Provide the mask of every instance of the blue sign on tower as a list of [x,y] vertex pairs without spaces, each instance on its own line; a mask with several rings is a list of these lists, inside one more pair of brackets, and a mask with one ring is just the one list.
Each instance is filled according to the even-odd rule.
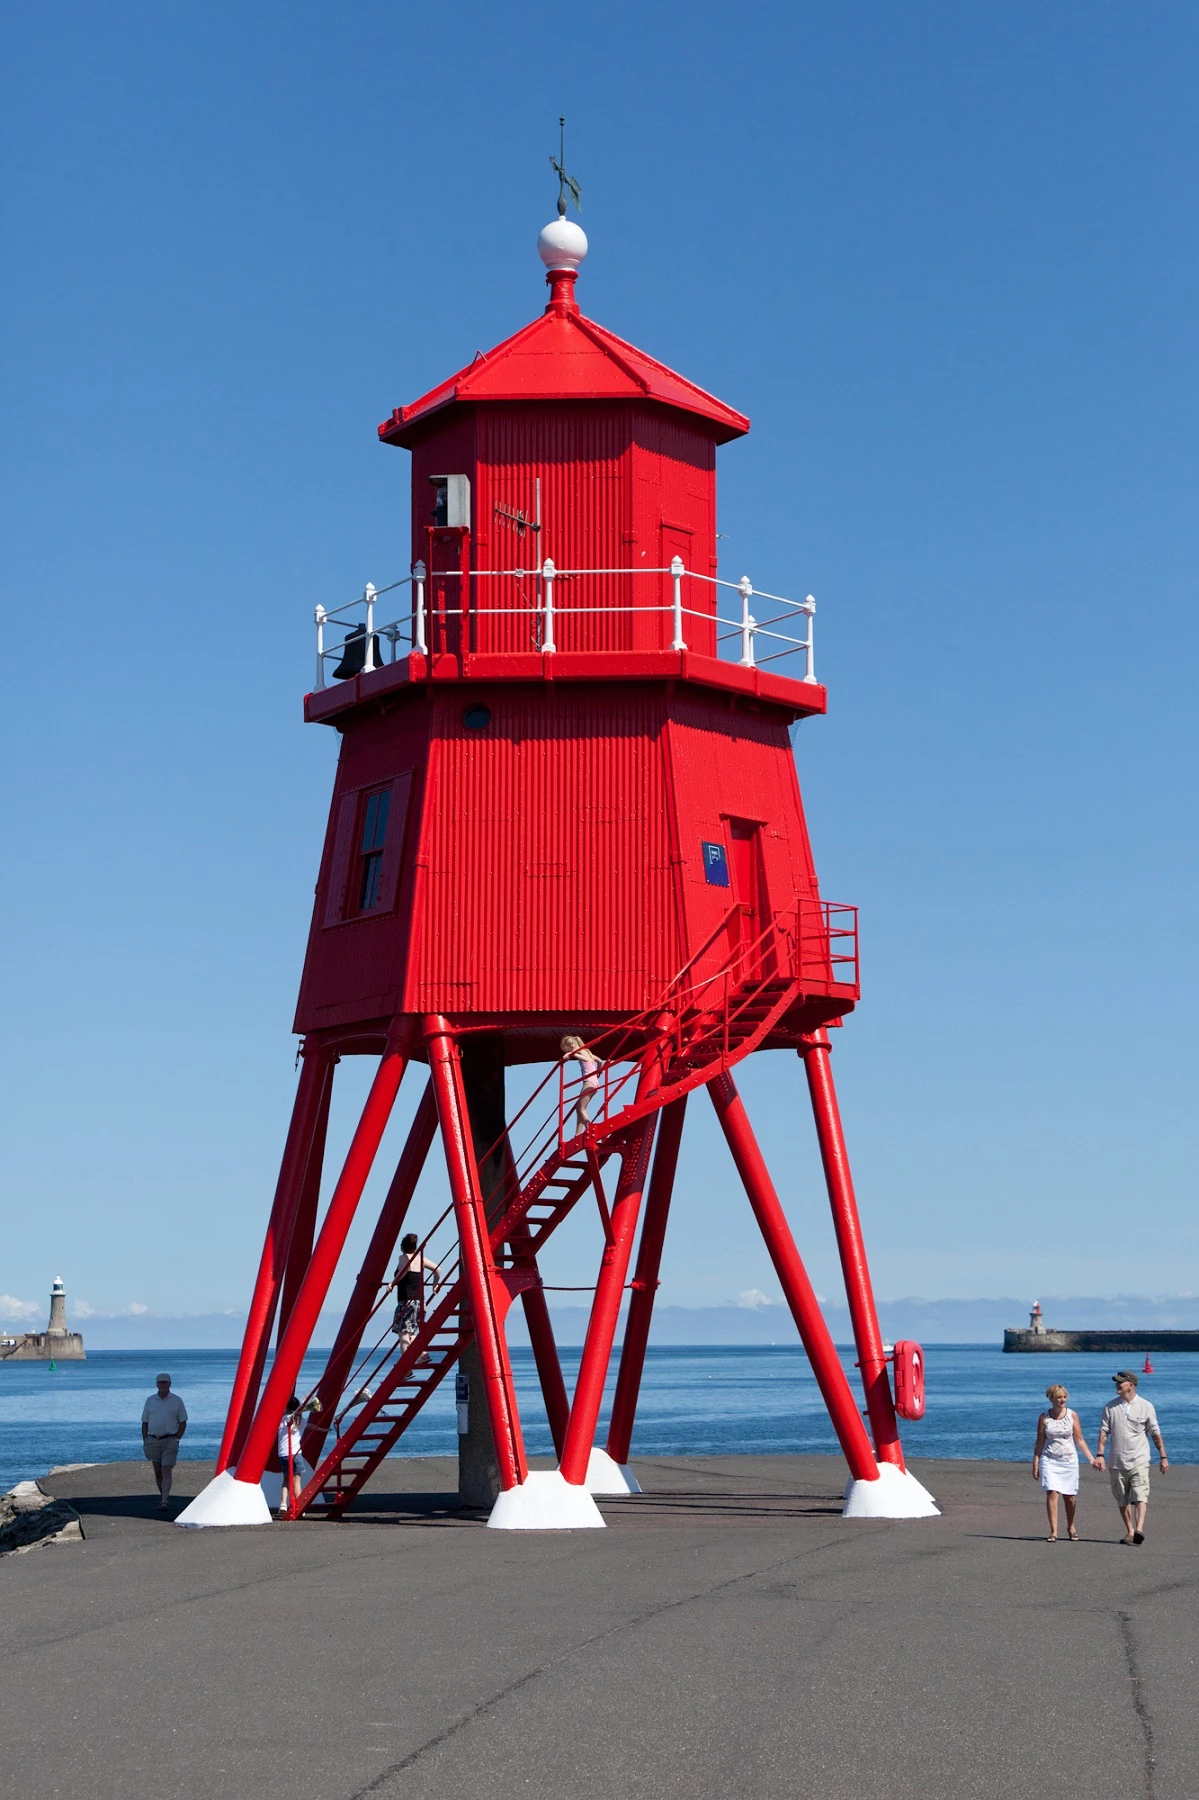
[[702,845],[706,881],[710,885],[726,888],[730,887],[730,880],[728,864],[725,848],[722,844],[704,841]]

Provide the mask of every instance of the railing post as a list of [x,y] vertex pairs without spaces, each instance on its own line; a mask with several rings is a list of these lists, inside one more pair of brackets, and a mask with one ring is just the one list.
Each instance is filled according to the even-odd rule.
[[686,570],[681,556],[675,555],[672,559],[670,567],[673,583],[673,630],[674,634],[671,648],[674,652],[686,650],[687,646],[683,638],[682,615],[682,577]]
[[742,622],[741,626],[742,646],[740,665],[750,667],[754,666],[754,634],[756,623],[749,610],[749,602],[753,592],[752,585],[747,575],[743,576],[738,585],[742,603]]
[[418,560],[413,566],[413,579],[416,591],[414,638],[413,649],[417,653],[427,657],[425,608],[425,591],[426,567],[423,560]]
[[816,604],[813,596],[808,594],[802,609],[808,615],[808,631],[805,645],[806,667],[804,681],[810,684],[816,683],[814,668],[814,648],[813,639]]
[[374,641],[374,602],[376,591],[373,584],[367,582],[364,592],[364,598],[366,609],[366,638],[363,674],[373,672],[375,668],[373,651]]
[[318,604],[315,609],[316,637],[316,691],[321,691],[325,687],[324,670],[324,638],[323,634],[324,622],[327,616],[324,607]]
[[554,653],[556,649],[554,638],[553,587],[556,572],[554,562],[547,557],[542,564],[542,573],[544,584],[544,600],[543,615],[544,623],[542,647],[542,654]]

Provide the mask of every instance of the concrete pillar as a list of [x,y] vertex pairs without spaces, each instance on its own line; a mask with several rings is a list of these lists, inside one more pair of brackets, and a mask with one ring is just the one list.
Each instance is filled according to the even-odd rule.
[[[460,1040],[461,1069],[474,1151],[478,1166],[481,1190],[489,1226],[503,1209],[506,1160],[502,1141],[506,1124],[505,1077],[501,1036],[469,1035]],[[498,1463],[484,1396],[484,1383],[477,1347],[473,1340],[459,1361],[458,1377],[469,1385],[467,1432],[459,1435],[459,1504],[464,1507],[490,1510],[501,1491]]]

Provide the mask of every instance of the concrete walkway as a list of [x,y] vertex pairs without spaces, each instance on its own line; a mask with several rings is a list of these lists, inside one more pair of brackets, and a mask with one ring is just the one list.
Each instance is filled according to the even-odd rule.
[[[0,1793],[111,1800],[401,1800],[602,1800],[719,1795],[735,1800],[1007,1800],[1120,1794],[1123,1800],[1194,1800],[1199,1793],[1196,1467],[1155,1475],[1146,1546],[1123,1549],[1105,1478],[1084,1479],[1081,1543],[1045,1544],[1041,1496],[1023,1464],[921,1463],[915,1471],[945,1507],[941,1520],[853,1525],[837,1517],[843,1468],[831,1458],[643,1459],[644,1498],[603,1503],[609,1531],[543,1537],[489,1532],[455,1512],[446,1460],[385,1463],[362,1509],[344,1522],[186,1533],[157,1521],[149,1469],[142,1462],[83,1469],[45,1483],[83,1511],[86,1544],[41,1549],[0,1563],[5,1671],[0,1705]],[[210,1464],[180,1464],[178,1492],[185,1497],[208,1479]]]

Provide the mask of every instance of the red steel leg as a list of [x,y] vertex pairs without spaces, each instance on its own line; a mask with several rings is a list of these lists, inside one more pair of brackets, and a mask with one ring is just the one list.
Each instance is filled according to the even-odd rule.
[[831,1068],[830,1043],[826,1030],[814,1032],[801,1053],[804,1061],[846,1290],[860,1369],[877,1457],[904,1469],[904,1459],[847,1152]]
[[407,1065],[407,1048],[389,1040],[372,1085],[327,1211],[289,1321],[235,1470],[239,1482],[258,1483],[275,1442],[277,1431],[342,1252],[362,1192],[371,1169]]
[[725,1073],[708,1084],[708,1090],[788,1302],[853,1477],[860,1480],[878,1479],[877,1463],[849,1385],[732,1077]]
[[323,1093],[288,1250],[279,1309],[277,1340],[281,1341],[306,1269],[311,1258],[323,1170],[332,1085],[327,1082]]
[[483,1377],[484,1388],[502,1489],[508,1490],[523,1483],[527,1469],[512,1376],[501,1322],[497,1314],[494,1288],[498,1280],[490,1249],[488,1228],[470,1130],[458,1051],[446,1019],[430,1014],[423,1023],[460,1244],[460,1252]]
[[[531,1242],[531,1233],[527,1222],[521,1221],[509,1241],[515,1268],[530,1268],[536,1278],[534,1284],[522,1289],[520,1296],[555,1452],[561,1457],[569,1415],[569,1403],[548,1308]],[[505,1133],[505,1206],[518,1195],[519,1182],[509,1140]]]
[[307,1043],[303,1046],[301,1071],[264,1244],[240,1354],[216,1468],[218,1474],[236,1460],[252,1419],[259,1391],[297,1205],[326,1094],[332,1082],[333,1060],[320,1048]]
[[685,1096],[664,1107],[636,1264],[606,1450],[617,1464],[627,1464],[650,1327],[671,1196],[673,1188],[687,1102]]
[[365,1330],[379,1296],[420,1174],[426,1161],[436,1129],[437,1117],[432,1085],[428,1083],[419,1104],[327,1364],[316,1390],[323,1410],[319,1421],[310,1424],[304,1435],[303,1454],[315,1468]]
[[[653,1113],[632,1128],[632,1145],[623,1153],[621,1173],[611,1209],[611,1233],[604,1249],[559,1468],[566,1482],[579,1487],[585,1484],[640,1207],[658,1115]],[[660,1067],[656,1056],[644,1063],[636,1097],[641,1101],[661,1083]]]

